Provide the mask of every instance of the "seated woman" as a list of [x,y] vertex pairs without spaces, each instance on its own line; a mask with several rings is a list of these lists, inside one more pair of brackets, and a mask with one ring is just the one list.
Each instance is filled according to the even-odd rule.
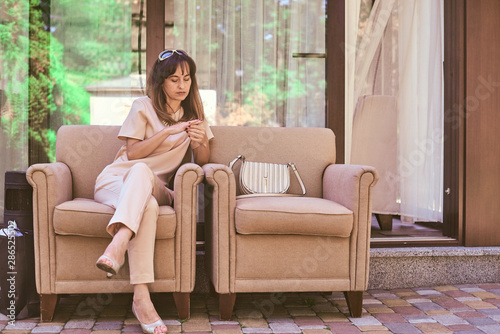
[[121,128],[118,137],[126,142],[119,151],[114,161],[103,170],[96,180],[94,199],[115,208],[115,212],[107,227],[107,231],[114,237],[103,254],[96,262],[97,267],[112,275],[117,273],[124,262],[127,251],[130,271],[130,282],[134,288],[132,311],[139,321],[144,333],[165,333],[167,329],[155,309],[150,298],[148,283],[154,282],[153,257],[159,205],[173,205],[173,191],[166,186],[181,163],[189,147],[192,149],[195,163],[202,165],[207,163],[210,155],[209,142],[213,135],[204,117],[203,108],[198,89],[196,78],[196,65],[190,56],[183,50],[166,50],[160,54],[153,67],[147,81],[147,96],[135,100],[128,115]]

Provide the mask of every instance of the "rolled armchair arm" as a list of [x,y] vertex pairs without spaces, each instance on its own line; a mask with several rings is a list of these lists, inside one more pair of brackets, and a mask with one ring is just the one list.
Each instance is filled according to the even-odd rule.
[[205,211],[205,218],[206,228],[205,239],[207,240],[206,257],[211,278],[217,293],[224,294],[234,293],[234,287],[230,286],[230,282],[235,282],[229,278],[235,276],[235,267],[233,262],[235,258],[235,234],[234,215],[236,199],[236,191],[235,178],[232,171],[228,166],[220,164],[207,164],[202,167],[205,173],[206,186],[205,189],[205,200],[209,203]]
[[51,278],[55,276],[55,252],[50,252],[50,249],[55,249],[55,234],[53,224],[53,213],[56,206],[64,202],[72,199],[72,177],[69,167],[65,164],[60,162],[52,163],[36,164],[29,167],[26,174],[27,180],[33,188],[33,220],[36,273],[36,283],[38,292],[42,294],[50,294],[56,288],[52,286],[54,284]]
[[335,164],[331,164],[325,171],[323,178],[323,197],[341,204],[353,212],[353,230],[351,234],[350,247],[351,251],[350,268],[351,275],[354,279],[351,280],[351,290],[356,291],[361,291],[367,289],[368,278],[371,225],[372,202],[371,195],[371,190],[378,180],[378,175],[375,168],[368,166]]
[[194,264],[196,260],[196,232],[198,200],[198,192],[197,187],[202,181],[204,176],[201,167],[193,163],[186,163],[179,167],[174,179],[174,209],[176,213],[176,234],[175,241],[176,253],[180,255],[176,259],[176,268],[180,268],[176,273],[176,292],[192,292],[194,288],[195,278]]

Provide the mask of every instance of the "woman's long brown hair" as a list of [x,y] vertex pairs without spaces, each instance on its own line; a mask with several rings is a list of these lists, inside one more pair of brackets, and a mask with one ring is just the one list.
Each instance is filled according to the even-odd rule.
[[170,56],[162,61],[157,59],[152,68],[147,81],[147,95],[151,100],[154,108],[160,120],[164,121],[168,124],[172,124],[176,123],[168,112],[168,103],[163,88],[164,80],[174,73],[180,66],[183,74],[188,70],[191,78],[191,85],[187,97],[180,103],[184,110],[184,115],[178,122],[196,119],[205,120],[203,106],[199,92],[196,77],[196,65],[193,59],[184,51],[179,53],[175,52]]

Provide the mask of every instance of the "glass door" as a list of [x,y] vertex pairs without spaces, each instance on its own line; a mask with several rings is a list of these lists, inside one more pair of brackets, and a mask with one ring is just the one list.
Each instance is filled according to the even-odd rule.
[[166,48],[181,48],[191,54],[197,63],[198,79],[206,109],[207,116],[211,124],[219,125],[272,126],[325,126],[325,10],[326,4],[324,0],[273,1],[227,0],[166,0],[165,6],[172,11],[166,11]]

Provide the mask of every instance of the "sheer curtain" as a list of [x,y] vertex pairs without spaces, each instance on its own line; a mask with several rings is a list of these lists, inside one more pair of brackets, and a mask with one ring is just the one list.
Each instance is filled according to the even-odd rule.
[[262,126],[324,126],[325,118],[325,58],[294,58],[293,53],[325,53],[325,0],[272,1],[258,0],[253,1],[241,0],[175,0],[174,5],[175,43],[170,47],[183,48],[191,54],[197,63],[200,88],[217,91],[217,108],[211,124]]
[[[361,95],[389,95],[396,96],[398,101],[398,117],[397,122],[398,132],[397,175],[393,175],[393,182],[398,185],[399,211],[392,213],[408,217],[414,220],[442,221],[443,140],[442,81],[442,2],[431,0],[377,0],[374,4],[367,22],[366,27],[356,52],[354,68],[354,86],[350,87],[352,96],[346,112],[349,120],[353,119],[356,102]],[[350,123],[346,128],[346,137],[350,136],[352,128]],[[383,129],[368,129],[376,135],[376,131],[383,131]],[[347,151],[356,150],[356,147],[347,147]]]
[[433,221],[442,221],[443,179],[443,97],[442,66],[443,60],[442,37],[442,5],[441,1],[429,0],[418,0],[408,1],[400,1],[398,9],[399,17],[399,39],[400,43],[399,62],[399,81],[400,133],[399,140],[400,150],[401,210],[405,215],[420,219],[425,219]]

